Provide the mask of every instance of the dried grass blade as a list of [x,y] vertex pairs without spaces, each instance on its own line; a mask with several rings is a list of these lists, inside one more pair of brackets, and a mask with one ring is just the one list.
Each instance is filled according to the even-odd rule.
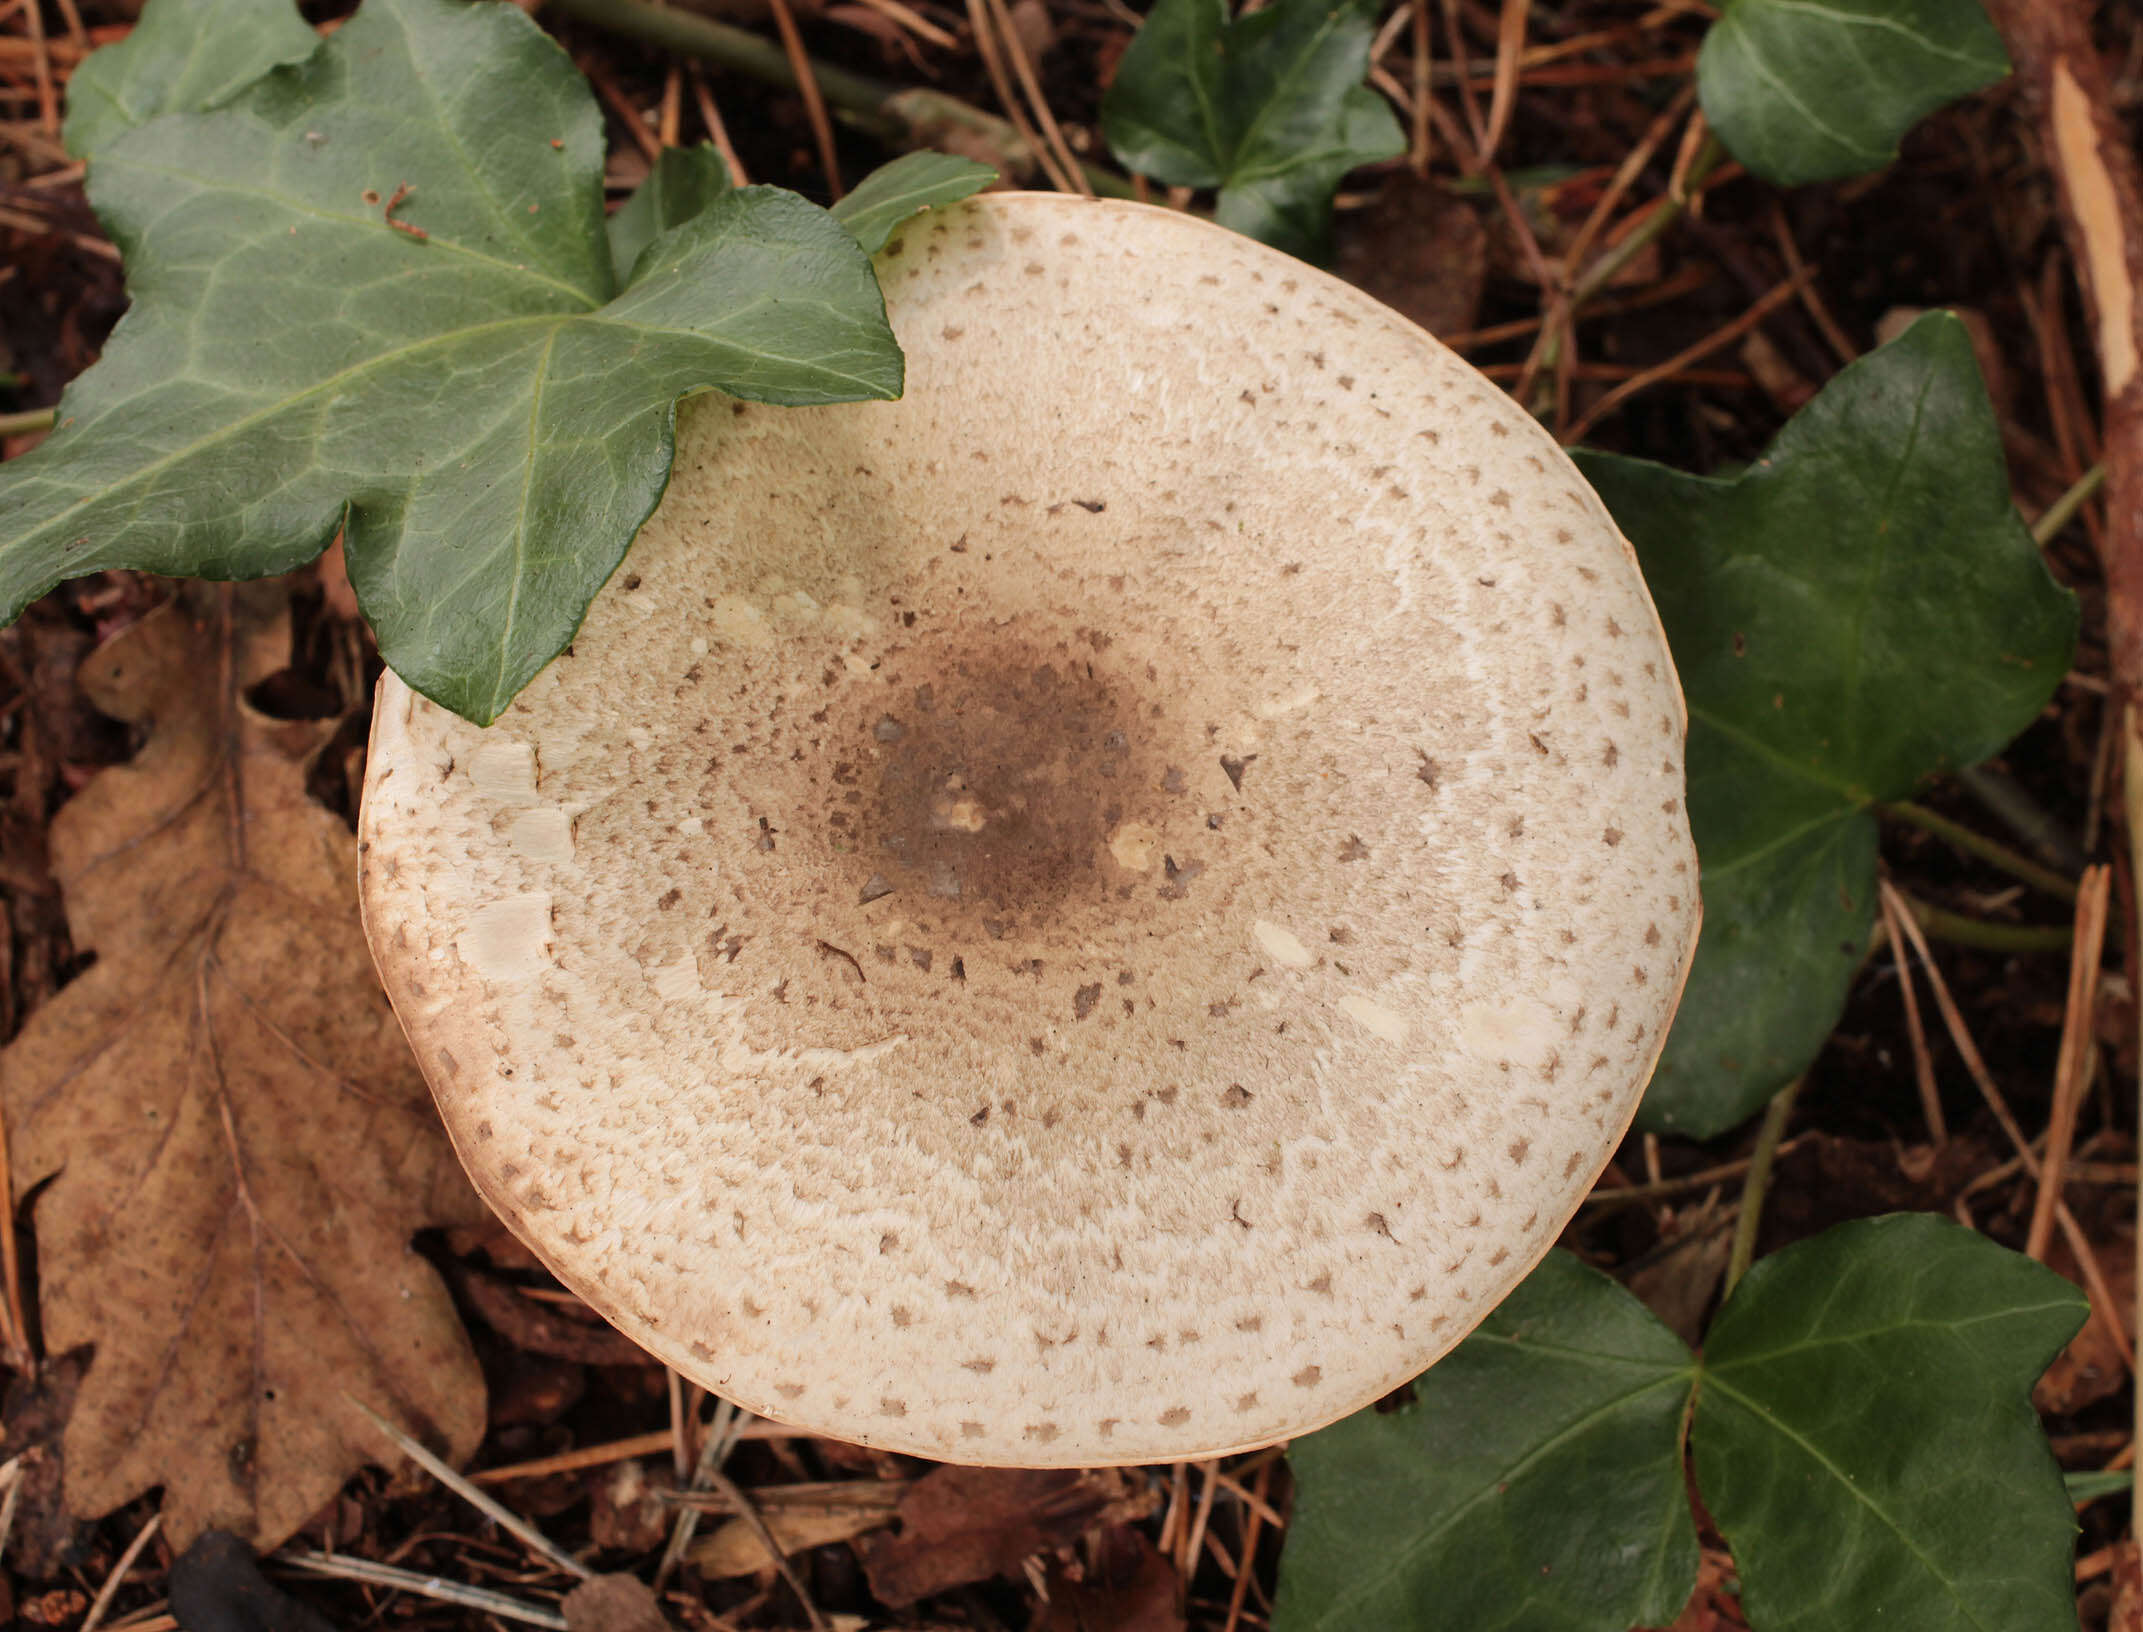
[[2029,1256],[2043,1260],[2052,1235],[2055,1205],[2059,1202],[2074,1135],[2078,1109],[2095,1056],[2094,1018],[2110,896],[2111,869],[2103,864],[2087,870],[2079,887],[2064,1028],[2058,1057],[2048,1135],[2026,1247]]

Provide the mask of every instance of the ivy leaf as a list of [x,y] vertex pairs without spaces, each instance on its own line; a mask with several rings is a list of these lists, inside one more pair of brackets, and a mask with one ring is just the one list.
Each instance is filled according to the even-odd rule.
[[876,169],[831,208],[831,214],[849,230],[867,254],[875,255],[884,247],[894,228],[917,212],[970,197],[998,179],[998,171],[976,161],[934,152],[912,152]]
[[1379,8],[1374,0],[1281,0],[1230,23],[1225,0],[1158,0],[1127,49],[1102,104],[1103,132],[1120,163],[1169,185],[1220,188],[1216,214],[1222,224],[1297,255],[1318,258],[1329,244],[1331,201],[1341,179],[1357,166],[1394,157],[1405,150],[1405,138],[1388,103],[1364,86]]
[[64,578],[117,566],[213,578],[289,571],[344,530],[350,576],[386,659],[415,689],[484,724],[563,646],[662,492],[672,455],[675,401],[703,390],[791,405],[897,396],[902,365],[867,258],[833,218],[793,195],[762,187],[732,191],[640,254],[632,287],[617,294],[601,209],[602,130],[594,101],[560,49],[515,7],[436,0],[372,0],[303,65],[262,79],[218,112],[170,116],[113,141],[94,165],[91,199],[127,258],[135,303],[97,364],[63,398],[58,429],[33,455],[0,466],[0,618]]
[[1703,869],[1705,925],[1689,983],[1639,1122],[1704,1138],[1732,1126],[1810,1063],[1835,1023],[1867,942],[1875,904],[1876,802],[1906,796],[1921,779],[1992,755],[2036,716],[2067,668],[2077,620],[2073,599],[2053,582],[2010,500],[1998,431],[1961,324],[1936,313],[1837,376],[1785,429],[1758,462],[1733,481],[1688,476],[1644,461],[1587,453],[1579,462],[1634,544],[1662,617],[1690,708],[1689,811]]
[[1698,1544],[1683,1484],[1678,1428],[1695,1374],[1691,1356],[1676,1337],[1618,1285],[1561,1251],[1551,1253],[1478,1330],[1413,1384],[1414,1401],[1390,1411],[1367,1410],[1293,1444],[1290,1454],[1298,1491],[1274,1619],[1275,1632],[1407,1632],[1430,1626],[1606,1632],[1672,1620],[1689,1596],[1698,1568]]
[[1893,161],[1903,134],[1930,111],[2003,78],[2011,68],[2001,42],[1978,0],[1730,0],[1698,54],[1698,85],[1703,111],[1725,146],[1750,170],[1776,183],[1797,184],[1860,174]]
[[130,129],[164,113],[207,110],[225,102],[276,67],[305,61],[322,43],[287,0],[151,0],[126,38],[95,51],[78,67],[69,82],[64,144],[71,155],[86,159]]
[[634,263],[650,243],[664,233],[693,219],[732,189],[727,165],[712,145],[703,143],[693,148],[664,148],[647,178],[606,222],[613,270],[618,287],[629,285]]
[[1736,1289],[1708,1335],[1692,1438],[1699,1489],[1734,1552],[1749,1621],[1764,1632],[1814,1632],[1847,1624],[1923,1632],[2000,1627],[2006,1632],[2073,1631],[2077,1621],[2070,1559],[2077,1525],[2061,1476],[2029,1401],[2030,1386],[2086,1317],[2084,1296],[2056,1274],[1935,1215],[1908,1214],[1848,1223],[1758,1261]]

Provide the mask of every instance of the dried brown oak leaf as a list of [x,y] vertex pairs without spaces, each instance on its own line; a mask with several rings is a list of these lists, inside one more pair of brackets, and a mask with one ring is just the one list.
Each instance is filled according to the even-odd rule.
[[97,962],[33,1016],[0,1062],[16,1199],[50,1178],[35,1207],[47,1351],[95,1346],[64,1440],[66,1502],[80,1516],[102,1515],[149,1486],[163,1485],[166,1535],[179,1550],[212,1525],[266,1549],[280,1543],[369,1459],[378,1438],[342,1398],[346,1390],[452,1458],[469,1455],[483,1431],[483,1381],[444,1286],[408,1243],[418,1228],[468,1221],[479,1209],[436,1122],[425,1086],[373,974],[357,915],[353,842],[341,823],[306,797],[305,769],[334,723],[272,721],[245,704],[245,690],[289,661],[289,620],[276,585],[190,592],[117,636],[84,661],[79,683],[100,710],[147,731],[136,759],[100,773],[53,821],[49,845],[75,946]]

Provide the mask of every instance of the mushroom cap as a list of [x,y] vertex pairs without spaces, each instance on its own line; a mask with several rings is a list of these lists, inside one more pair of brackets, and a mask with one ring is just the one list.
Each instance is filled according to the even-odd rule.
[[362,806],[363,900],[379,968],[477,1188],[564,1282],[652,1354],[747,1409],[817,1432],[943,1460],[1065,1466],[1209,1456],[1302,1433],[1376,1399],[1451,1348],[1546,1252],[1623,1134],[1659,1053],[1694,947],[1700,898],[1683,800],[1684,715],[1667,648],[1629,547],[1557,445],[1505,395],[1429,336],[1336,279],[1180,212],[1057,196],[995,194],[915,219],[878,261],[909,379],[902,402],[794,410],[703,397],[682,410],[670,489],[570,648],[486,731],[384,680]]

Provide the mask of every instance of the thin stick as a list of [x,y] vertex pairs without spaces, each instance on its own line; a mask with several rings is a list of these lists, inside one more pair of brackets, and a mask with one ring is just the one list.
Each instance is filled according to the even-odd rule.
[[[1245,1527],[1240,1561],[1230,1598],[1223,1632],[1235,1632],[1242,1617],[1245,1596],[1255,1571],[1254,1566],[1262,1526],[1271,1510],[1263,1499],[1270,1478],[1271,1464],[1259,1468],[1257,1479],[1257,1502],[1252,1506]],[[1272,1520],[1276,1527],[1281,1523],[1275,1513]]]
[[1195,1573],[1208,1528],[1217,1488],[1215,1477],[1218,1466],[1217,1458],[1196,1464],[1203,1476],[1203,1485],[1194,1516],[1183,1537],[1177,1557],[1179,1596],[1187,1596],[1190,1580]]
[[1057,190],[1067,192],[1078,192],[1052,148],[1040,138],[1030,123],[1014,91],[995,40],[985,0],[967,0],[967,11],[974,40],[999,103],[1031,154]]
[[136,1534],[122,1553],[97,1594],[77,1632],[93,1632],[102,1622],[124,1581],[125,1576],[160,1529],[162,1516],[161,1512],[151,1517]]
[[808,55],[792,12],[786,0],[768,1],[813,132],[831,198],[839,200],[844,192],[832,129],[816,66]]
[[[91,48],[87,33],[74,0],[55,0],[68,31],[69,38],[78,56],[86,56]],[[79,1632],[87,1632],[86,1626]]]
[[[672,1433],[668,1428],[547,1457],[483,1470],[468,1476],[477,1484],[496,1484],[603,1466],[644,1456],[663,1454],[673,1449]],[[796,1430],[764,1419],[754,1419],[736,1431],[737,1440],[772,1440],[799,1437]]]
[[2066,902],[2073,903],[2078,896],[2075,882],[2041,865],[2000,843],[1912,801],[1895,801],[1878,806],[1879,813],[1910,823],[2029,885]]
[[995,26],[998,47],[1008,60],[1025,93],[1043,134],[1074,190],[1091,198],[1093,193],[1082,172],[1077,158],[1055,117],[1027,55],[1004,0],[985,0]]
[[[1682,1176],[1628,1185],[1599,1187],[1586,1196],[1580,1206],[1609,1206],[1670,1197],[1704,1189],[1745,1175],[1751,1166],[1751,1158],[1742,1158]],[[1805,1141],[1797,1137],[1782,1142],[1775,1154],[1784,1156]]]
[[1427,0],[1411,0],[1408,9],[1412,42],[1412,95],[1409,164],[1417,175],[1425,178],[1429,173],[1433,152],[1430,104],[1432,96],[1433,49]]
[[2074,518],[2078,510],[2103,487],[2106,477],[2106,466],[2102,461],[2092,465],[2079,477],[2033,522],[2031,530],[2035,542],[2044,550]]
[[[718,1398],[712,1421],[701,1445],[700,1454],[688,1489],[702,1489],[709,1486],[742,1435],[741,1430],[747,1418],[733,1402]],[[680,1511],[654,1579],[654,1589],[659,1593],[682,1559],[697,1529],[699,1515],[697,1510],[688,1507]]]
[[704,1483],[729,1501],[736,1514],[742,1517],[755,1534],[798,1600],[815,1632],[830,1632],[830,1625],[816,1604],[780,1542],[757,1507],[742,1489],[717,1468],[702,1468]]
[[692,1463],[683,1397],[684,1381],[675,1368],[665,1367],[667,1394],[671,1426],[670,1431],[673,1472],[676,1484],[681,1488],[689,1476]]
[[1677,93],[1655,119],[1617,169],[1562,257],[1566,277],[1573,285],[1587,255],[1631,186],[1635,184],[1676,122],[1685,117],[1696,93],[1693,82]]
[[2059,1200],[2074,1134],[2078,1108],[2096,1052],[2095,1012],[2111,883],[2111,868],[2102,864],[2086,870],[2079,890],[2063,1033],[2057,1064],[2047,1139],[2026,1247],[2028,1256],[2043,1261],[2052,1236],[2054,1204]]
[[664,87],[658,113],[657,135],[660,146],[665,149],[677,147],[680,142],[681,103],[683,74],[680,66],[672,62],[665,76]]
[[1744,1185],[1724,1279],[1724,1289],[1729,1295],[1754,1260],[1764,1201],[1782,1135],[1802,1082],[1797,1077],[1772,1097],[1760,1125]]
[[1782,205],[1774,197],[1771,208],[1771,220],[1774,238],[1778,243],[1789,274],[1803,278],[1800,302],[1842,366],[1857,361],[1858,353],[1824,301],[1794,239]]
[[1902,927],[1895,921],[1901,912],[1909,911],[1897,890],[1885,879],[1879,881],[1879,898],[1882,912],[1890,930],[1910,1042],[1914,1059],[1916,1083],[1922,1104],[1923,1117],[1935,1145],[1947,1144],[1948,1134],[1931,1057],[1919,1009],[1916,989],[1905,948],[1907,944]]
[[1633,396],[1746,335],[1777,307],[1793,297],[1806,278],[1802,276],[1785,279],[1761,296],[1738,317],[1691,346],[1607,392],[1565,434],[1563,440],[1570,444],[1582,439],[1583,435]]
[[31,0],[23,12],[32,48],[36,87],[40,112],[40,125],[47,136],[58,137],[61,129],[57,96],[54,83],[50,48],[46,38],[39,0]]
[[[1953,1043],[1970,1076],[2030,1176],[2036,1181],[2041,1169],[2031,1141],[2024,1136],[1983,1059],[1913,916],[1907,913],[1900,920],[1928,975],[1930,987]],[[2065,1202],[2056,1201],[2056,1219],[2084,1277],[2093,1312],[2126,1367],[2134,1369],[2133,1349],[2125,1332],[2109,1313],[2115,1303],[2093,1249]]]
[[959,42],[955,36],[926,19],[922,15],[898,0],[861,0],[866,7],[941,49],[956,50]]
[[270,1556],[271,1560],[322,1577],[356,1581],[402,1591],[559,1632],[568,1632],[569,1624],[563,1614],[533,1606],[503,1594],[363,1559],[288,1547]]
[[736,153],[726,126],[700,64],[695,61],[688,66],[696,105],[709,138],[722,158],[734,186],[742,187],[750,184],[744,165]]
[[1482,147],[1483,161],[1492,161],[1514,109],[1532,0],[1503,0],[1499,22],[1496,61]]
[[616,115],[627,135],[652,167],[660,158],[661,145],[641,114],[600,63],[584,56],[575,61],[600,98]]
[[584,1579],[592,1578],[595,1572],[588,1566],[556,1546],[533,1525],[502,1505],[417,1441],[380,1416],[355,1397],[345,1392],[343,1397],[408,1456],[448,1488],[560,1570]]
[[[8,1202],[0,1219],[0,1279],[4,1284],[6,1330],[4,1334],[5,1356],[9,1368],[23,1374],[34,1374],[36,1360],[30,1346],[29,1331],[21,1281],[10,1151],[4,1113],[0,1113],[0,1195]],[[7,416],[0,416],[0,435],[15,434],[6,429]]]
[[21,1485],[21,1456],[17,1455],[0,1466],[0,1487],[4,1487],[4,1494],[0,1494],[0,1555],[4,1555],[18,1507]]

